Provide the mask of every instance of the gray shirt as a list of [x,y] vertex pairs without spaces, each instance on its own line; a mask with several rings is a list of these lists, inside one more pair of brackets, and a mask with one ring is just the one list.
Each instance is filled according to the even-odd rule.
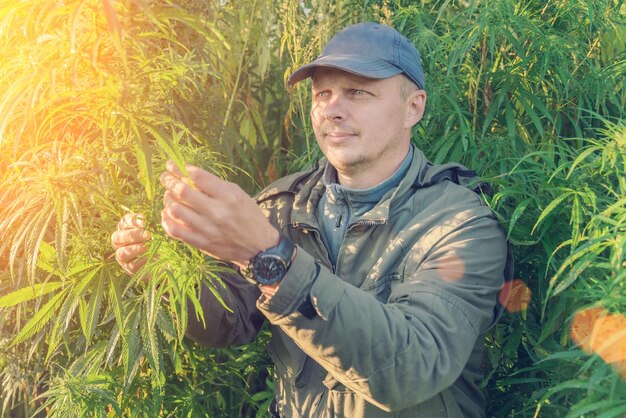
[[388,191],[397,186],[404,177],[410,165],[413,155],[413,146],[412,144],[406,157],[395,172],[386,180],[376,186],[366,189],[355,189],[344,186],[338,183],[336,170],[330,163],[326,166],[323,176],[323,183],[325,187],[325,193],[321,198],[317,210],[318,221],[323,227],[321,231],[323,239],[327,246],[332,264],[336,266],[339,250],[348,227],[376,205]]

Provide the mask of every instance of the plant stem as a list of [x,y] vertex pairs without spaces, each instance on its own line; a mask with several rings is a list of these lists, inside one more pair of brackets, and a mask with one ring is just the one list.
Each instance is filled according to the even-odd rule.
[[[245,52],[246,52],[248,43],[250,39],[251,30],[249,26],[246,30],[246,35],[240,57],[237,74],[234,85],[225,114],[220,133],[218,143],[221,145],[223,141],[223,137],[230,115],[234,101],[236,95],[239,87],[239,84],[244,63]],[[256,7],[256,0],[252,4],[250,19],[254,18]]]

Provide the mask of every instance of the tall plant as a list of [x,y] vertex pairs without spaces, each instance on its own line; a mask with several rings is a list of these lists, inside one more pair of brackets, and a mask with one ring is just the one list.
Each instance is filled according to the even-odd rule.
[[[520,292],[531,300],[523,302],[500,322],[489,338],[490,378],[484,382],[490,396],[489,416],[618,416],[624,401],[624,385],[619,358],[604,357],[605,362],[580,349],[570,335],[571,326],[581,308],[595,306],[605,308],[618,318],[626,318],[626,305],[623,298],[623,258],[621,192],[624,174],[622,142],[626,100],[623,82],[626,69],[626,8],[622,1],[582,2],[535,2],[504,0],[486,2],[472,1],[463,6],[438,1],[424,2],[419,8],[409,3],[384,4],[394,25],[408,35],[422,52],[429,92],[426,117],[418,126],[414,139],[433,161],[460,161],[475,169],[497,187],[492,203],[516,249],[516,269]],[[619,343],[611,348],[619,353]]]
[[[182,339],[188,303],[194,303],[196,285],[220,286],[217,274],[224,267],[192,249],[165,239],[158,226],[161,192],[156,180],[166,159],[202,165],[254,192],[279,175],[306,165],[319,156],[308,120],[308,89],[303,84],[288,92],[283,85],[291,70],[315,57],[331,34],[349,23],[374,19],[397,27],[422,51],[429,98],[427,112],[412,139],[433,161],[456,160],[474,168],[497,187],[491,202],[516,248],[517,275],[529,300],[512,309],[489,336],[487,388],[490,416],[618,416],[624,413],[624,383],[619,353],[587,325],[619,323],[624,314],[624,147],[626,39],[624,2],[618,0],[549,2],[510,0],[456,2],[440,1],[337,1],[254,0],[243,2],[70,0],[60,3],[31,0],[18,2],[0,1],[0,376],[3,414],[67,416],[99,415],[146,416],[164,415],[261,416],[271,397],[271,368],[263,350],[267,333],[256,344],[229,350],[204,350]],[[128,279],[114,261],[108,238],[119,218],[126,212],[143,212],[153,237],[152,260],[138,276]],[[139,277],[152,276],[147,284]]]
[[[3,339],[2,358],[7,359],[1,372],[2,410],[29,416],[38,410],[52,416],[101,415],[103,411],[132,416],[151,416],[179,411],[232,414],[253,413],[258,402],[241,390],[241,382],[264,385],[267,360],[254,348],[216,353],[183,342],[188,303],[197,304],[196,285],[220,286],[217,273],[225,268],[192,249],[165,239],[158,227],[160,196],[156,180],[166,158],[202,165],[223,176],[229,175],[250,188],[266,183],[269,175],[260,168],[272,157],[272,150],[253,158],[242,158],[238,150],[270,150],[281,123],[259,125],[269,109],[281,106],[282,97],[252,94],[251,86],[270,75],[271,2],[255,1],[240,7],[230,4],[76,0],[59,3],[33,1],[0,3],[1,34],[0,99],[0,165],[2,169],[0,202],[1,322]],[[115,263],[108,239],[119,218],[128,211],[144,213],[152,235],[151,262],[138,276],[129,280]],[[244,176],[236,164],[245,161],[256,169],[254,177]],[[196,392],[223,386],[214,396],[193,400]],[[147,285],[138,278],[145,275],[153,276]],[[221,376],[218,365],[228,372]],[[29,373],[36,367],[43,373]],[[162,301],[166,292],[170,303]]]

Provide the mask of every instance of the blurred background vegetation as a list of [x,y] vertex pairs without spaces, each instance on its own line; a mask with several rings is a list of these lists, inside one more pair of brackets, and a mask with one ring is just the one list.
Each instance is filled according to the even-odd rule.
[[[161,191],[156,180],[167,157],[199,164],[255,193],[278,176],[303,168],[319,157],[308,119],[309,87],[304,83],[289,91],[284,82],[292,70],[315,57],[333,33],[351,23],[370,20],[391,24],[405,35],[421,50],[429,95],[426,116],[414,130],[413,141],[435,162],[458,161],[474,169],[494,185],[496,193],[490,201],[516,250],[516,272],[507,313],[489,335],[484,386],[488,396],[490,417],[617,417],[626,415],[626,123],[626,4],[617,0],[362,1],[298,0],[197,1],[137,0],[0,1],[0,399],[0,416],[158,416],[263,417],[272,394],[272,367],[264,351],[266,331],[254,345],[218,350],[199,347],[183,339],[186,300],[193,304],[195,283],[217,284],[219,266],[190,249],[164,239],[157,225]],[[148,284],[127,277],[115,263],[109,240],[119,218],[130,210],[147,214],[160,258],[146,274],[165,270],[169,276],[155,278]],[[176,296],[171,304],[161,302],[165,291]]]

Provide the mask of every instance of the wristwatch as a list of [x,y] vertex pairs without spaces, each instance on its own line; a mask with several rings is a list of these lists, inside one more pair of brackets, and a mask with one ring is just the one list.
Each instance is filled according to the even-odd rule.
[[247,270],[248,275],[252,277],[259,285],[270,285],[280,282],[286,274],[290,266],[294,250],[294,243],[281,233],[279,244],[260,252],[250,260]]

